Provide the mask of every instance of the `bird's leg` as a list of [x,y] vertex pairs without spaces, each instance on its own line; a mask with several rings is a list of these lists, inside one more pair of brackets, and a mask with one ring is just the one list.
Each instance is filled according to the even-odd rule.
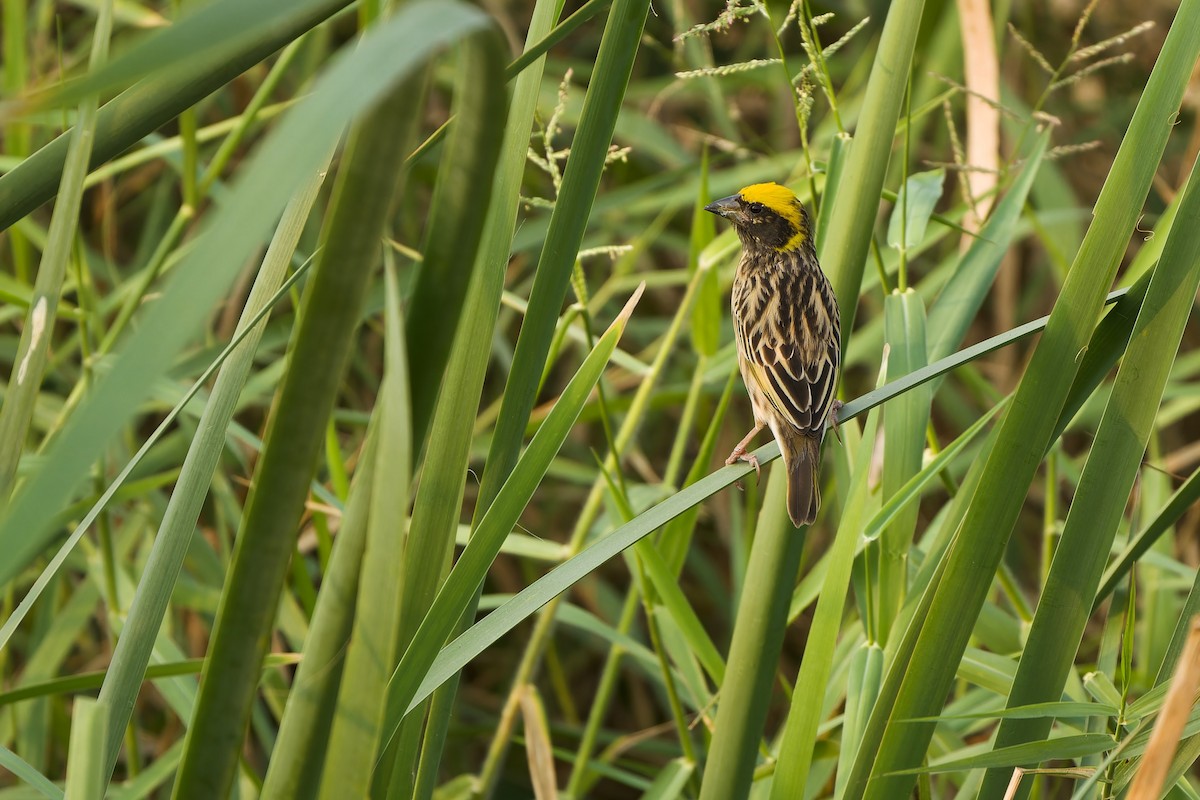
[[835,398],[831,404],[828,419],[828,427],[832,428],[835,435],[840,443],[843,441],[840,432],[839,422],[837,416],[844,403]]
[[754,468],[756,475],[760,477],[761,473],[760,465],[756,456],[752,453],[747,453],[747,448],[749,444],[753,439],[766,425],[762,422],[756,420],[755,426],[751,430],[735,447],[725,462],[726,465],[732,465],[738,461],[746,461]]

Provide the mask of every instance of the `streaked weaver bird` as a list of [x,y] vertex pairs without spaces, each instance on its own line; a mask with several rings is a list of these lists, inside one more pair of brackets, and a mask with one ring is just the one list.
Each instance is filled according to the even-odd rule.
[[835,294],[817,259],[809,217],[799,199],[787,188],[772,182],[748,186],[732,196],[716,200],[704,208],[732,222],[744,249],[735,275],[731,295],[732,315],[740,369],[752,406],[755,424],[725,462],[747,461],[758,471],[758,459],[746,449],[751,441],[764,427],[770,428],[780,448],[788,478],[787,505],[790,518],[797,527],[814,522],[820,505],[819,474],[821,447],[828,419],[832,421],[840,361],[840,315]]

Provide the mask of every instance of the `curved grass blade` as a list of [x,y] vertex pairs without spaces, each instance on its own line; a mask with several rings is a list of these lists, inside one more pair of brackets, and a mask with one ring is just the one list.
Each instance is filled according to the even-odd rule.
[[66,505],[87,470],[114,435],[136,413],[139,403],[189,340],[251,252],[264,237],[295,190],[333,146],[347,121],[375,104],[391,86],[433,52],[487,23],[485,15],[464,5],[448,5],[430,1],[409,5],[396,19],[377,27],[332,66],[306,101],[295,107],[258,150],[236,186],[210,219],[195,246],[173,271],[161,297],[147,308],[140,328],[130,337],[108,371],[97,380],[91,392],[47,450],[37,470],[28,477],[0,520],[0,548],[9,555],[0,564],[0,583],[7,583],[36,557],[52,533],[56,510]]
[[[108,670],[100,670],[73,674],[25,685],[0,693],[0,706],[40,697],[68,694],[99,688],[103,683]],[[144,679],[148,681],[165,678],[200,674],[204,659],[196,658],[167,663],[153,664],[147,667]],[[264,669],[299,664],[302,660],[300,654],[270,654],[264,662]]]
[[483,514],[496,496],[516,462],[561,307],[595,198],[649,7],[649,0],[614,0],[585,98],[578,127],[544,242],[525,317],[519,333],[499,415],[489,449],[477,507],[477,517]]
[[[472,418],[478,407],[492,351],[476,346],[494,334],[514,231],[531,130],[545,62],[543,57],[524,70],[515,80],[489,206],[460,328],[456,336],[442,390],[443,394],[433,416],[429,438],[434,445],[427,448],[413,509],[410,529],[420,538],[432,544],[470,526],[457,526],[467,479],[473,430],[461,420]],[[432,797],[454,704],[455,686],[449,685],[431,703],[417,771],[416,797],[425,800]],[[406,583],[401,649],[406,648],[417,625],[433,601],[438,585],[449,571],[451,551],[441,556],[414,560],[423,579]],[[527,42],[534,42],[548,33],[561,12],[561,0],[538,0],[530,21]],[[403,731],[396,748],[396,769],[403,769],[416,759],[416,743],[409,745]]]
[[985,768],[1010,768],[1029,763],[1040,763],[1044,761],[1076,758],[1105,752],[1114,746],[1113,737],[1107,734],[1078,734],[996,749],[979,755],[933,763],[926,767],[915,768],[894,774],[912,775],[949,772]]
[[1200,469],[1190,475],[1153,519],[1133,536],[1105,572],[1100,586],[1093,600],[1093,612],[1109,596],[1124,579],[1135,562],[1139,560],[1161,536],[1175,524],[1200,498]]
[[61,789],[27,762],[22,759],[15,753],[7,748],[0,746],[0,766],[41,794],[51,800],[62,800],[65,796]]
[[[95,137],[89,167],[93,169],[128,149],[222,86],[350,4],[350,0],[326,0],[305,14],[276,16],[276,25],[259,40],[248,45],[243,52],[221,54],[220,58],[189,70],[153,76],[132,87],[101,107],[97,115]],[[71,132],[67,130],[0,178],[0,229],[5,229],[53,197],[62,175]]]
[[239,0],[217,0],[197,7],[190,14],[148,35],[100,69],[85,76],[26,99],[23,104],[38,109],[60,107],[75,104],[86,96],[121,90],[144,77],[158,73],[185,72],[195,75],[208,65],[250,50],[268,38],[274,30],[289,28],[299,20],[312,19],[328,12],[329,0],[261,0],[247,4]]
[[551,413],[539,428],[512,473],[479,523],[474,534],[445,581],[393,674],[388,688],[386,726],[388,741],[394,735],[404,717],[414,705],[428,697],[428,693],[414,701],[414,696],[438,654],[438,649],[451,634],[460,618],[474,605],[476,595],[507,534],[512,528],[534,492],[577,418],[607,363],[641,294],[640,288],[596,345],[563,392]]

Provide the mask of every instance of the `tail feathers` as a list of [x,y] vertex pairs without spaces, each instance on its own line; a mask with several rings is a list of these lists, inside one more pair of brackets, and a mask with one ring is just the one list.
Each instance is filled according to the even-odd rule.
[[821,438],[797,432],[789,437],[787,442],[781,442],[781,449],[788,474],[787,507],[792,523],[797,527],[811,524],[815,521],[820,504],[819,477]]

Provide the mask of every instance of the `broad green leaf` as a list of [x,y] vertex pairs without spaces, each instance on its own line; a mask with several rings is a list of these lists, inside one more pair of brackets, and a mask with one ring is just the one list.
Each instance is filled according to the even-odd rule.
[[911,174],[898,194],[898,199],[892,211],[887,232],[887,244],[893,248],[904,249],[914,248],[922,242],[930,216],[943,191],[945,175],[945,170],[940,168],[932,171]]

